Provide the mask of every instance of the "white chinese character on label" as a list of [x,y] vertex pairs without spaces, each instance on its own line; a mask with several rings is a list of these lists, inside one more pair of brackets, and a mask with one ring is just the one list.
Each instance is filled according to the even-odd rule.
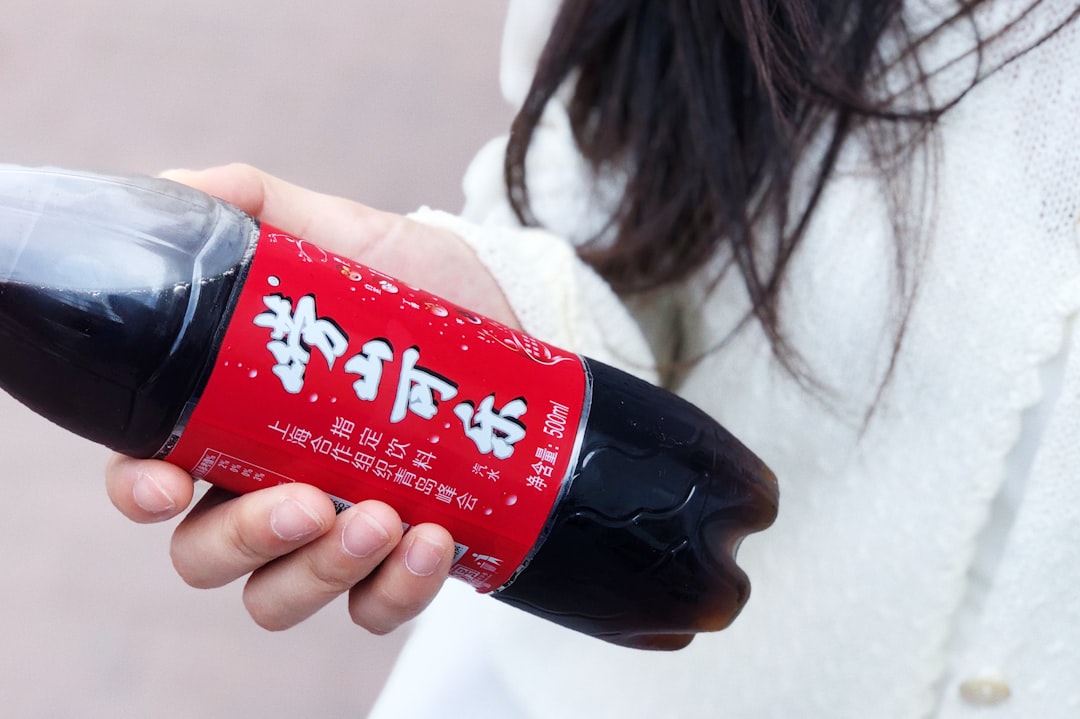
[[298,427],[292,427],[285,438],[288,443],[297,445],[305,448],[312,437],[312,433],[306,429]]
[[351,449],[338,443],[334,447],[331,454],[334,460],[340,462],[348,464],[353,461],[354,454]]
[[354,468],[367,472],[371,470],[375,461],[375,456],[361,452],[357,452],[354,457],[352,464]]
[[454,410],[455,415],[462,421],[466,435],[473,440],[481,454],[491,454],[500,459],[508,459],[513,453],[513,445],[525,436],[525,425],[517,420],[528,409],[525,400],[520,398],[510,401],[499,411],[494,410],[494,394],[483,399],[478,407],[474,407],[472,402],[466,401],[457,405]]
[[208,450],[204,454],[199,463],[193,472],[193,476],[200,478],[205,478],[206,474],[210,472],[216,464],[220,455],[211,451],[213,450]]
[[360,375],[362,377],[353,383],[353,389],[360,400],[373,401],[377,396],[379,385],[382,375],[383,363],[393,359],[393,352],[389,343],[381,339],[373,339],[364,344],[361,352],[347,361],[344,368],[347,373]]
[[436,391],[442,400],[450,400],[457,395],[457,385],[442,377],[417,365],[419,350],[415,347],[411,347],[402,353],[402,366],[397,393],[390,418],[391,423],[401,422],[409,411],[425,419],[433,419],[439,405],[435,395]]
[[333,448],[333,441],[322,436],[310,440],[310,449],[318,454],[329,455]]
[[268,311],[257,315],[254,320],[254,325],[270,329],[271,341],[266,345],[276,361],[273,372],[280,380],[284,389],[291,394],[298,394],[303,389],[304,375],[312,348],[318,349],[327,361],[328,368],[332,369],[335,360],[343,355],[347,347],[347,337],[331,319],[317,317],[314,295],[308,294],[299,299],[294,310],[290,301],[281,295],[275,294],[262,297]]
[[416,474],[403,468],[398,468],[394,476],[393,482],[407,487],[413,487],[413,483],[417,478]]
[[558,459],[558,452],[552,450],[552,445],[548,445],[548,448],[537,448],[535,457],[543,462],[554,465]]
[[386,449],[386,454],[392,458],[401,460],[406,459],[406,451],[409,447],[411,443],[401,443],[397,438],[391,438],[388,446]]
[[412,462],[413,466],[423,470],[430,470],[432,463],[436,458],[436,455],[430,452],[422,450],[417,450],[415,457]]
[[365,427],[362,431],[357,443],[362,447],[367,447],[374,450],[377,450],[383,438],[383,433],[377,432],[369,427]]
[[346,439],[350,439],[352,433],[355,429],[355,422],[339,416],[335,418],[331,431],[334,436]]
[[376,461],[373,471],[372,471],[375,476],[385,480],[392,481],[395,475],[397,469],[397,465],[388,463],[386,460],[380,459]]
[[528,487],[541,491],[545,490],[548,485],[547,481],[542,477],[536,476],[527,477],[526,483]]

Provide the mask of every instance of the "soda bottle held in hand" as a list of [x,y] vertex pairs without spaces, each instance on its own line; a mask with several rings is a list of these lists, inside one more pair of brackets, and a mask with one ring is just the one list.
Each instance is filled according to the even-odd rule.
[[766,527],[776,518],[776,478],[749,450],[694,405],[625,373],[544,343],[264,224],[226,203],[171,181],[0,166],[0,385],[29,408],[78,435],[134,457],[165,459],[216,485],[240,493],[292,480],[318,485],[342,508],[371,497],[394,505],[405,523],[439,522],[456,538],[453,576],[507,603],[569,628],[621,645],[657,649],[680,649],[698,632],[722,629],[734,619],[749,595],[749,581],[734,559],[742,537]]

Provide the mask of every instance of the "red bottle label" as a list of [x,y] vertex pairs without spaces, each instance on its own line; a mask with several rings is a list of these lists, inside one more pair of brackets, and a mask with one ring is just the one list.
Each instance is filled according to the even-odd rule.
[[588,378],[580,358],[265,225],[245,282],[223,339],[212,375],[168,460],[221,487],[240,493],[284,482],[310,482],[327,492],[341,509],[363,499],[378,498],[396,508],[405,523],[436,522],[448,528],[458,545],[452,574],[484,592],[502,587],[529,557],[576,462],[589,395]]

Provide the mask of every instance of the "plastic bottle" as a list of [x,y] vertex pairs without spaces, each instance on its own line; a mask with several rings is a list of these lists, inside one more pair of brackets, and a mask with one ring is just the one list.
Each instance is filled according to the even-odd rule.
[[667,650],[684,646],[698,632],[724,628],[748,598],[749,581],[734,559],[740,540],[772,523],[778,502],[775,478],[755,456],[714,421],[684,400],[603,364],[560,350],[263,224],[225,202],[170,181],[0,166],[0,386],[33,410],[83,437],[134,457],[160,457],[228,490],[243,492],[279,482],[305,481],[322,487],[341,508],[364,498],[378,497],[394,505],[406,523],[439,522],[451,530],[458,547],[452,574],[496,598],[572,629],[623,645]]

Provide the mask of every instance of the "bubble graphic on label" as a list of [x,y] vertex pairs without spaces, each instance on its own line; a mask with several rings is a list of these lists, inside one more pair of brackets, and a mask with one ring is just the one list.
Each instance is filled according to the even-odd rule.
[[381,289],[386,292],[390,294],[396,294],[399,292],[399,288],[393,283],[388,280],[381,280],[379,284]]
[[462,344],[460,348],[463,351],[467,351],[469,350],[469,346],[466,344]]
[[339,270],[342,276],[354,282],[361,281],[363,277],[360,271],[343,264]]
[[276,287],[280,286],[281,282],[277,276],[272,275],[267,277],[267,284],[272,287]]
[[256,378],[258,375],[258,370],[256,369],[251,369],[248,373],[248,377],[252,379]]
[[507,506],[512,506],[516,504],[518,500],[517,495],[510,494],[505,498],[505,502]]
[[332,397],[328,400],[331,404],[335,404],[338,402],[338,398],[336,397]]
[[483,514],[486,516],[491,516],[493,513],[493,509],[489,507],[487,507],[483,509]]
[[313,393],[308,398],[309,402],[314,403],[318,401],[319,399],[319,395],[315,393]]
[[432,444],[438,444],[440,440],[440,436],[438,435],[432,435],[428,437],[428,441]]
[[477,325],[483,324],[481,320],[478,316],[466,311],[459,308],[457,311],[459,315],[472,324]]
[[433,303],[426,303],[426,307],[430,313],[438,317],[446,317],[449,315],[449,311],[445,308],[440,305]]

